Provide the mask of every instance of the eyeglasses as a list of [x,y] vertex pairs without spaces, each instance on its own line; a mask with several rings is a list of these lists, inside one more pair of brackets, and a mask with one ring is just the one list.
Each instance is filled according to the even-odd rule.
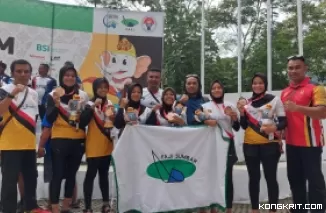
[[295,56],[291,56],[287,58],[288,63],[290,60],[300,60],[304,62],[305,62],[305,60],[304,56],[300,55],[293,55]]
[[200,77],[196,74],[189,74],[185,76],[187,77],[185,78],[195,77],[193,78],[198,78]]

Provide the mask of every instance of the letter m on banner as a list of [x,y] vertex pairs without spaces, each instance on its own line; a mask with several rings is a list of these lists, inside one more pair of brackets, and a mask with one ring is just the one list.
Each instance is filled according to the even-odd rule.
[[4,51],[8,49],[8,54],[13,55],[14,53],[14,41],[15,41],[14,37],[9,37],[9,39],[8,37],[6,41],[5,39],[5,41],[0,38],[0,50],[3,50]]

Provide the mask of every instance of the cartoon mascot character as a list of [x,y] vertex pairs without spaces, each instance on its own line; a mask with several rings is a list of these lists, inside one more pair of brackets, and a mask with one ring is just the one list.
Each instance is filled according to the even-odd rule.
[[132,43],[130,43],[126,38],[122,38],[119,42],[117,46],[117,50],[113,51],[106,51],[101,54],[101,64],[96,64],[101,71],[102,75],[109,81],[110,85],[110,94],[119,96],[119,94],[124,88],[124,86],[132,83],[132,77],[139,78],[147,71],[148,67],[151,63],[151,58],[148,56],[144,56],[136,57],[136,51]]

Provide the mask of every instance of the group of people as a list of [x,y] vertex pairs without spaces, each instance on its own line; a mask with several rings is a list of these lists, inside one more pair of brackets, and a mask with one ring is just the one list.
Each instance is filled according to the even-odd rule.
[[[160,69],[149,69],[147,73],[147,87],[143,88],[139,83],[129,85],[125,95],[120,99],[118,111],[112,110],[112,103],[107,97],[110,82],[103,78],[96,79],[93,83],[93,95],[90,99],[77,82],[78,73],[73,64],[65,64],[59,72],[59,87],[56,87],[55,81],[41,70],[49,68],[44,64],[39,67],[40,75],[34,85],[35,90],[27,86],[30,78],[32,69],[30,63],[24,60],[15,60],[10,67],[14,83],[4,85],[0,90],[0,114],[3,118],[0,128],[0,141],[2,182],[1,199],[4,213],[16,212],[17,202],[17,183],[20,175],[24,184],[23,202],[25,212],[48,212],[37,207],[36,196],[37,170],[36,163],[35,125],[38,114],[42,120],[42,132],[37,153],[39,157],[45,157],[45,162],[51,169],[45,169],[49,182],[49,196],[50,212],[70,212],[76,180],[76,174],[81,163],[82,156],[86,153],[87,169],[83,187],[86,213],[92,213],[92,195],[95,176],[99,173],[99,183],[103,200],[102,213],[110,212],[108,174],[114,139],[120,137],[124,128],[130,121],[127,115],[131,108],[137,115],[137,122],[142,125],[173,126],[205,125],[213,127],[218,125],[226,131],[231,139],[229,147],[226,175],[232,177],[233,166],[237,161],[233,133],[241,128],[245,130],[243,149],[249,177],[249,192],[253,213],[259,213],[260,167],[262,163],[270,204],[277,204],[279,197],[277,174],[278,162],[283,151],[281,141],[285,135],[286,145],[288,178],[294,204],[322,204],[324,209],[312,210],[310,212],[325,212],[326,196],[325,182],[321,167],[321,155],[324,141],[321,120],[326,117],[326,94],[324,88],[313,83],[306,75],[308,68],[302,56],[288,57],[287,66],[290,85],[282,91],[281,98],[267,93],[267,77],[259,72],[252,77],[252,95],[249,99],[241,98],[235,104],[224,101],[225,87],[219,79],[212,82],[209,92],[210,99],[202,94],[202,86],[197,75],[190,74],[185,77],[184,93],[179,99],[173,88],[160,89],[161,73]],[[226,185],[226,213],[231,213],[234,193],[232,178],[228,178]],[[72,118],[71,100],[84,105]],[[65,179],[65,190],[61,211],[59,204],[61,183]],[[209,112],[209,116],[204,119],[198,119],[198,111]],[[48,79],[42,88],[35,85],[44,80]],[[303,209],[292,209],[294,213],[308,212]],[[182,106],[183,110],[178,115],[176,106]],[[266,118],[273,121],[267,125],[262,121]],[[119,130],[119,134],[114,134],[113,127]],[[211,213],[218,212],[213,207]],[[276,208],[269,211],[276,212]],[[307,189],[306,184],[307,180],[309,184]]]

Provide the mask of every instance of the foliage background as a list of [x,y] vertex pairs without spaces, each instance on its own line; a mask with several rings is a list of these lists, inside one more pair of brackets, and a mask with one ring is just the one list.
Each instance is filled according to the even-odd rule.
[[[201,1],[195,0],[86,0],[91,4],[100,7],[106,7],[110,9],[118,9],[156,11],[162,11],[166,13],[164,52],[164,73],[163,84],[174,87],[178,92],[182,92],[183,79],[186,74],[193,73],[200,74],[201,13]],[[228,92],[237,92],[237,0],[205,0],[205,16],[206,20],[205,27],[205,92],[207,93],[212,80],[219,79],[224,83]],[[266,17],[266,0],[242,0],[242,32],[243,37],[242,66],[242,82],[244,92],[250,90],[251,76],[256,72],[267,73],[267,40]],[[296,0],[273,0],[273,7],[272,52],[273,56],[272,85],[272,90],[279,90],[287,86],[286,63],[287,57],[298,53],[297,29],[297,13]],[[303,0],[304,44],[304,54],[309,66],[309,75],[322,84],[326,79],[326,0]]]

